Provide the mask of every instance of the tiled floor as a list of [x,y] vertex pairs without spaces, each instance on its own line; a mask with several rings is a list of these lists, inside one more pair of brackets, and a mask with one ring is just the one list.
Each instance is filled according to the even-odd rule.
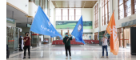
[[[23,52],[21,52],[14,54],[10,55],[10,58],[6,60],[136,60],[136,56],[131,56],[130,51],[130,49],[126,48],[120,48],[119,51],[118,55],[116,55],[116,56],[111,53],[110,54],[110,50],[108,46],[108,53],[109,51],[108,55],[109,53],[109,58],[101,58],[102,53],[102,49],[101,46],[97,45],[72,45],[71,47],[72,59],[65,59],[65,50],[63,45],[42,45],[42,46],[35,48],[31,49],[31,59],[25,58],[27,59],[23,59]],[[27,56],[28,58],[28,55]]]

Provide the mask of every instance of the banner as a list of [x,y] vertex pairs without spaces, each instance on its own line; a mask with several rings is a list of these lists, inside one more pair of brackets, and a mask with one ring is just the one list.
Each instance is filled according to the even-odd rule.
[[109,35],[110,33],[110,51],[115,55],[117,55],[119,50],[119,43],[117,35],[117,31],[115,22],[114,13],[113,11],[113,13],[110,20],[108,25],[106,29],[108,33]]
[[83,22],[82,15],[75,27],[72,33],[70,34],[74,36],[77,42],[81,42],[85,44],[85,43],[82,38],[83,32]]
[[52,37],[54,37],[59,36],[62,40],[63,38],[62,37],[57,31],[51,23],[49,19],[41,8],[40,6],[39,6],[36,14],[30,29],[30,31],[34,32],[39,34],[48,35]]

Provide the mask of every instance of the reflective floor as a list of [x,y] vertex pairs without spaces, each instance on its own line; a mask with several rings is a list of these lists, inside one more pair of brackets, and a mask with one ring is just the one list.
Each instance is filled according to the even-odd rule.
[[[119,51],[118,55],[116,55],[116,56],[111,53],[110,54],[110,49],[108,46],[108,52],[109,58],[103,57],[105,58],[101,58],[102,54],[102,47],[98,45],[92,44],[94,45],[71,45],[71,49],[72,59],[69,59],[69,56],[68,59],[64,59],[66,58],[65,53],[65,49],[63,45],[42,45],[38,47],[31,49],[31,57],[32,58],[28,59],[29,58],[23,59],[23,52],[21,52],[10,55],[10,58],[6,60],[136,60],[136,56],[132,56],[130,53],[130,48],[120,48]],[[27,57],[29,56],[27,55],[26,55]]]

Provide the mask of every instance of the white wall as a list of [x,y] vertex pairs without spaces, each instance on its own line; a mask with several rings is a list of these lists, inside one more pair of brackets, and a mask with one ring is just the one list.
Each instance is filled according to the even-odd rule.
[[28,13],[29,11],[29,16],[33,16],[34,17],[37,11],[38,7],[35,3],[31,2],[29,2]]
[[83,21],[92,21],[92,8],[81,8],[81,14],[83,17]]
[[7,2],[11,4],[25,12],[27,15],[28,13],[28,0],[7,0]]

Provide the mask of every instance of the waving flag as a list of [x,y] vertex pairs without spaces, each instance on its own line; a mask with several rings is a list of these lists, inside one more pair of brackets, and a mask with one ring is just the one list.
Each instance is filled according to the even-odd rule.
[[81,17],[74,29],[72,33],[70,34],[74,36],[77,42],[81,42],[85,44],[85,43],[82,38],[83,32],[83,22],[82,15]]
[[106,29],[107,31],[110,35],[110,51],[115,55],[117,55],[119,50],[119,43],[117,35],[117,31],[115,22],[114,13],[114,11],[111,17],[110,21]]
[[31,31],[39,34],[48,35],[52,37],[54,37],[59,36],[62,40],[62,37],[57,31],[51,23],[50,21],[44,12],[39,5],[38,10],[36,14],[31,27],[30,30]]

